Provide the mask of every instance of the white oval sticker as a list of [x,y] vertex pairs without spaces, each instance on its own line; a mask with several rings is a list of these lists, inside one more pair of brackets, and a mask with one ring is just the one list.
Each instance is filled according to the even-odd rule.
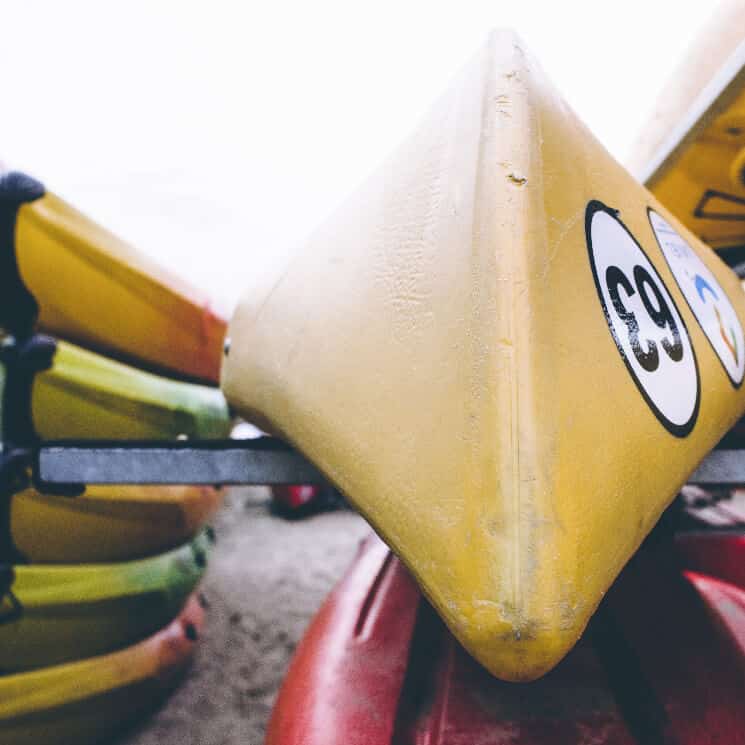
[[693,428],[698,412],[700,397],[698,366],[686,326],[673,299],[653,265],[639,244],[621,221],[616,211],[596,200],[587,205],[585,226],[589,256],[597,290],[611,334],[633,380],[650,408],[669,432],[680,437],[686,436]]
[[661,250],[680,289],[699,324],[719,359],[733,386],[737,388],[741,385],[745,371],[745,337],[738,317],[727,295],[712,273],[689,245],[665,219],[651,209],[648,212],[651,225]]

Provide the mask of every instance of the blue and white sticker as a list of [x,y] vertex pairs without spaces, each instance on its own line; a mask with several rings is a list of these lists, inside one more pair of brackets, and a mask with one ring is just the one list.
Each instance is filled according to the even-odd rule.
[[700,385],[697,361],[685,323],[668,289],[640,245],[621,220],[617,212],[598,201],[592,201],[587,205],[585,223],[588,252],[597,291],[612,338],[636,386],[656,417],[669,432],[681,438],[689,434],[696,422],[700,400]]
[[724,290],[709,269],[679,233],[658,213],[649,209],[649,220],[661,250],[686,301],[720,361],[733,386],[739,389],[745,373],[745,337],[742,326],[732,304]]

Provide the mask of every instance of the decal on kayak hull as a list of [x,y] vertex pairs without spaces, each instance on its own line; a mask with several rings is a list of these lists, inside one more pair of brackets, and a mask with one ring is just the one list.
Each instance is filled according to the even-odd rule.
[[685,323],[670,293],[641,246],[621,220],[617,212],[598,201],[592,200],[586,208],[586,238],[590,262],[597,291],[610,331],[620,354],[636,386],[660,422],[675,436],[684,437],[694,428],[700,401],[700,385],[697,361]]
[[686,301],[726,372],[733,386],[737,388],[741,385],[745,371],[745,338],[741,324],[727,294],[711,272],[677,231],[661,216],[649,208],[648,213],[650,222],[659,246]]

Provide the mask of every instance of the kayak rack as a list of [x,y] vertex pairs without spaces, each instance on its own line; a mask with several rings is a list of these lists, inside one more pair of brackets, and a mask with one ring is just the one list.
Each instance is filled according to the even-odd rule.
[[[326,484],[325,480],[316,467],[280,440],[268,437],[251,439],[150,441],[90,440],[77,441],[43,442],[35,430],[32,413],[32,391],[36,374],[50,368],[57,347],[53,338],[38,334],[22,338],[7,334],[0,337],[0,501],[32,483],[43,492],[69,496],[82,493],[87,484],[151,484],[228,485]],[[0,509],[0,530],[7,531],[2,515],[7,511]]]
[[[0,418],[2,429],[0,440],[0,498],[11,495],[30,482],[43,492],[72,496],[82,493],[88,484],[151,485],[264,485],[327,484],[326,480],[317,467],[283,441],[268,436],[251,439],[149,441],[109,440],[71,440],[41,441],[34,429],[31,408],[31,393],[35,374],[50,367],[55,349],[55,341],[42,335],[35,335],[18,342],[13,336],[5,336],[0,342]],[[745,483],[745,437],[729,434],[699,466],[687,483],[703,486],[725,486]]]
[[689,483],[704,486],[727,486],[745,484],[745,449],[731,449],[716,449],[709,454],[692,475],[689,479]]
[[[32,464],[36,488],[57,492],[61,488],[72,488],[78,484],[153,484],[247,485],[326,484],[326,480],[316,467],[284,442],[269,436],[246,440],[203,440],[166,442],[156,441],[58,441],[42,443],[34,450]],[[713,450],[690,477],[687,483],[703,486],[731,486],[745,483],[745,448]]]
[[170,484],[229,485],[327,484],[326,480],[316,467],[282,441],[268,436],[241,440],[149,441],[140,442],[126,441],[59,441],[43,443],[36,449],[32,465],[36,488],[55,491],[62,487],[78,484],[137,484],[160,485]]

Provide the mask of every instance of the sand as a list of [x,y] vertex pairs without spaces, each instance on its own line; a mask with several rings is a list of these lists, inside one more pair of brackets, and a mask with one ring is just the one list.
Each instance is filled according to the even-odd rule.
[[295,648],[307,624],[330,589],[349,564],[360,540],[370,530],[364,520],[350,511],[336,511],[292,523],[269,514],[266,489],[235,489],[228,493],[225,506],[215,521],[217,541],[202,591],[209,604],[205,634],[190,675],[158,713],[127,736],[117,740],[117,745],[261,745],[273,702]]

